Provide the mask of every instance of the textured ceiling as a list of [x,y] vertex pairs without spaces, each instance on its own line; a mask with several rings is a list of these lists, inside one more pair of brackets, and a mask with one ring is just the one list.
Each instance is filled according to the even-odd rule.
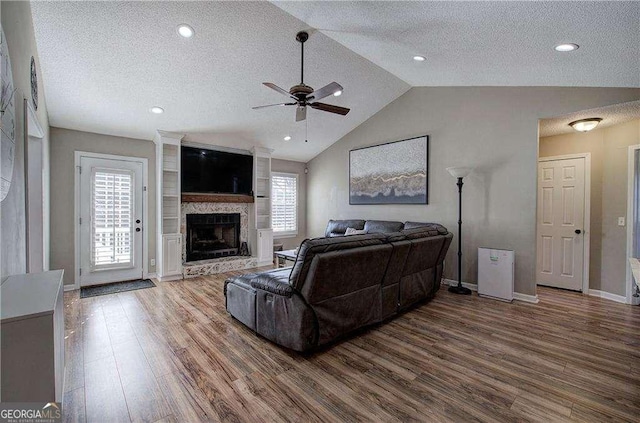
[[[274,4],[414,86],[582,86],[605,87],[640,87],[640,2],[509,1],[445,2],[325,2],[321,1],[279,2]],[[565,42],[579,43],[580,49],[569,53],[557,53],[552,47]],[[427,61],[419,63],[412,60],[413,55],[424,55]]]
[[[277,6],[264,2],[56,2],[33,1],[31,5],[51,126],[151,140],[156,129],[186,133],[190,141],[245,149],[257,144],[274,149],[274,156],[307,162],[413,86],[482,85],[511,86],[640,86],[640,2],[277,2]],[[252,106],[280,102],[286,98],[260,84],[268,80],[286,89],[299,82],[299,45],[294,38],[298,30],[317,27],[306,45],[305,83],[317,88],[335,80],[345,87],[343,96],[326,101],[353,109],[346,118],[310,109],[308,123],[308,143],[304,143],[306,125],[294,121],[294,107],[253,111]],[[197,30],[194,38],[187,40],[176,35],[176,25],[187,22]],[[573,53],[559,54],[552,47],[559,42],[576,42],[582,47]],[[166,109],[163,115],[151,115],[148,108],[158,105]],[[419,64],[411,59],[414,54],[424,55],[428,60]],[[291,141],[283,141],[285,135],[293,136]]]
[[539,123],[539,137],[545,137],[575,132],[575,130],[569,126],[569,123],[577,120],[596,117],[603,118],[602,122],[598,125],[598,129],[624,123],[636,119],[640,119],[640,101],[635,101],[582,111],[559,117],[545,119],[541,119]]
[[[274,157],[308,161],[410,88],[406,83],[321,33],[313,33],[305,47],[305,83],[317,88],[335,80],[344,86],[344,94],[324,101],[353,109],[346,117],[310,110],[308,114],[308,143],[305,143],[305,123],[295,124],[295,107],[252,110],[252,106],[282,102],[285,97],[261,85],[266,80],[286,89],[299,82],[300,50],[294,34],[308,26],[270,3],[240,2],[41,2],[32,2],[32,11],[42,71],[43,83],[52,126],[151,140],[156,129],[187,133],[186,140],[244,149],[257,145],[274,148]],[[188,22],[197,32],[192,39],[183,39],[176,34],[176,25]],[[155,105],[165,108],[163,115],[154,115],[148,110]],[[293,136],[291,141],[283,141],[285,135]]]

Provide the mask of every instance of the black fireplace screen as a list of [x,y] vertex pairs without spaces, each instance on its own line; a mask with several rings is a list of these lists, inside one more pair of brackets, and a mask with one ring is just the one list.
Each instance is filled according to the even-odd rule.
[[238,255],[240,248],[240,214],[219,214],[188,214],[186,217],[186,262],[222,257]]

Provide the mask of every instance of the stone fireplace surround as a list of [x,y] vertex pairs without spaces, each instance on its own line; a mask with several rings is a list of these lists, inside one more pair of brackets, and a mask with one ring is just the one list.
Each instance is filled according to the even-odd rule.
[[224,257],[213,259],[190,262],[186,262],[186,218],[187,214],[202,214],[223,213],[227,214],[236,213],[240,214],[240,242],[248,242],[249,234],[249,204],[245,203],[190,202],[183,202],[181,205],[181,215],[180,230],[182,237],[182,244],[183,248],[182,252],[183,272],[183,277],[191,277],[214,274],[236,270],[242,270],[257,267],[257,258],[253,257],[239,256]]

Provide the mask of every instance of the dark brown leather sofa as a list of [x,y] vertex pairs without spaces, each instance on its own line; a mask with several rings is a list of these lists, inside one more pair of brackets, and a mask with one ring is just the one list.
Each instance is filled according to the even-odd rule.
[[[297,351],[307,351],[331,342],[357,329],[380,322],[417,303],[434,296],[440,286],[444,258],[453,237],[442,225],[428,223],[372,221],[331,221],[327,227],[326,237],[306,240],[301,244],[294,267],[233,277],[226,280],[224,288],[227,312],[257,333],[278,344]],[[368,230],[366,235],[339,236],[349,227]]]

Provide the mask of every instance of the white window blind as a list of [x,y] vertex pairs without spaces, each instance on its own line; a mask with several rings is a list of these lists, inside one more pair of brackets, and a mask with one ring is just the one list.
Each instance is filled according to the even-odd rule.
[[133,267],[133,172],[121,170],[101,169],[93,168],[92,173],[92,220],[91,224],[92,236],[92,269]]
[[275,235],[297,235],[297,181],[298,175],[294,174],[278,173],[272,173],[272,227]]

